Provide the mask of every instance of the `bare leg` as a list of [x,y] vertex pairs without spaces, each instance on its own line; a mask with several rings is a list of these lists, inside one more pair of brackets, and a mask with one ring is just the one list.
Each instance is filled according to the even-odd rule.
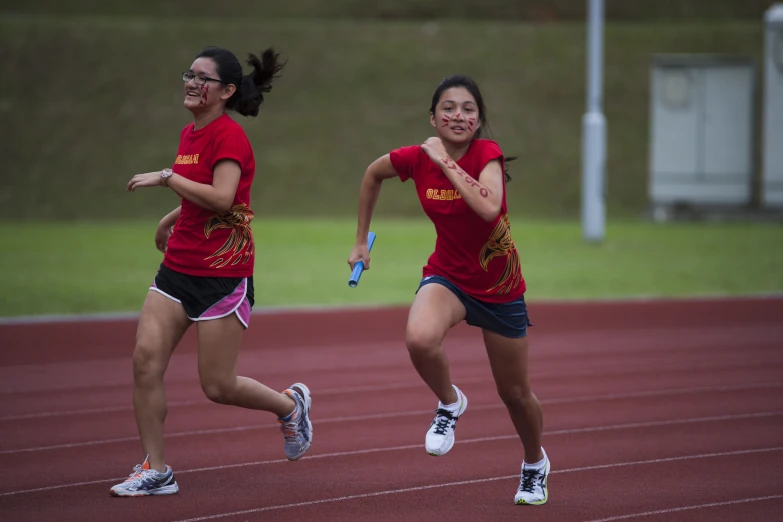
[[450,380],[449,365],[442,344],[447,331],[464,319],[466,314],[465,306],[448,288],[436,283],[431,283],[420,288],[410,309],[406,331],[406,343],[412,363],[421,377],[443,404],[451,404],[459,400]]
[[172,354],[190,324],[182,305],[154,291],[149,291],[142,309],[137,331],[136,345],[133,355],[133,371],[134,377],[133,402],[136,421],[144,453],[149,456],[149,466],[163,473],[166,468],[164,449],[164,423],[167,413],[167,408],[164,384],[164,374]]
[[279,417],[285,417],[295,409],[296,404],[290,396],[273,390],[250,378],[237,376],[237,361],[243,335],[244,327],[234,313],[224,318],[198,322],[198,335],[199,347],[198,368],[202,388],[207,397],[216,403],[272,412]]
[[541,449],[541,439],[543,427],[543,415],[539,401],[530,388],[528,373],[528,338],[508,338],[483,329],[484,340],[499,395],[507,407],[509,414],[524,447],[525,462],[533,464],[545,458]]

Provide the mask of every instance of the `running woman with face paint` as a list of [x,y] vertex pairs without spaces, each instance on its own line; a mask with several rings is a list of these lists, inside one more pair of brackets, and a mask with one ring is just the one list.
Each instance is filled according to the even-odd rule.
[[456,423],[467,409],[468,397],[451,381],[448,362],[442,344],[447,331],[462,321],[480,328],[498,392],[506,407],[524,448],[520,483],[515,496],[515,504],[544,504],[548,499],[547,479],[551,466],[541,443],[543,420],[540,403],[530,388],[528,373],[528,318],[524,295],[527,286],[522,275],[519,256],[511,235],[505,192],[505,158],[497,143],[480,137],[487,124],[484,102],[477,86],[469,77],[458,75],[445,78],[435,90],[429,111],[430,122],[438,134],[419,145],[402,147],[382,156],[369,165],[361,183],[359,199],[357,241],[347,261],[352,268],[360,260],[368,270],[370,262],[367,240],[372,215],[384,180],[399,177],[402,181],[413,180],[424,211],[434,224],[437,236],[435,249],[423,269],[423,276],[409,312],[406,331],[406,343],[413,366],[439,400],[435,416],[425,436],[425,449],[431,456],[442,456],[454,445]]
[[310,394],[306,385],[297,383],[279,393],[248,377],[236,376],[236,366],[243,333],[248,326],[254,299],[253,276],[255,248],[250,223],[254,215],[250,207],[250,190],[255,174],[254,152],[242,127],[226,113],[231,110],[243,116],[257,116],[263,99],[284,66],[271,48],[264,51],[259,58],[251,53],[247,62],[253,69],[245,76],[238,58],[228,50],[208,46],[196,58],[188,71],[182,73],[184,104],[195,120],[183,129],[173,167],[134,176],[127,185],[128,192],[147,187],[171,190],[181,198],[181,204],[160,221],[154,243],[164,256],[141,310],[133,359],[133,406],[145,459],[125,481],[110,488],[113,496],[167,495],[179,492],[174,473],[165,460],[163,427],[167,409],[163,378],[171,355],[188,328],[196,322],[198,342],[198,370],[201,386],[207,397],[217,403],[270,412],[277,416],[284,439],[284,451],[289,461],[301,458],[311,445]]

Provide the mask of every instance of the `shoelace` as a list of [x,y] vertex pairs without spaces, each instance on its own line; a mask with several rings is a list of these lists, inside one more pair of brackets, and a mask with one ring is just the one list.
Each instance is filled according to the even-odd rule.
[[530,493],[533,493],[539,479],[539,477],[544,477],[540,470],[531,469],[529,470],[524,470],[522,473],[522,479],[519,487],[519,491]]
[[450,411],[443,409],[436,409],[436,417],[434,422],[436,426],[434,433],[441,435],[445,435],[446,430],[450,428],[452,423],[455,419]]
[[[299,424],[300,416],[297,412],[294,417],[291,421],[287,422],[280,421],[281,423],[281,431],[286,441],[297,441],[299,434]],[[297,400],[297,410],[299,410],[299,404]]]
[[147,470],[143,469],[141,464],[137,464],[134,468],[133,472],[130,474],[128,479],[124,482],[130,484],[138,485],[149,476],[153,474],[156,471],[152,469]]
[[298,437],[299,433],[298,429],[298,425],[296,421],[293,422],[281,423],[281,431],[286,441],[296,441]]

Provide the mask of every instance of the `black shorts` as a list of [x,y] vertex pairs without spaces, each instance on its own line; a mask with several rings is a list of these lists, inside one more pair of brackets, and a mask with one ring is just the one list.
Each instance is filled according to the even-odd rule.
[[534,326],[529,319],[524,296],[507,303],[489,303],[471,297],[451,281],[441,276],[428,276],[421,280],[419,287],[429,284],[439,284],[449,289],[462,302],[466,309],[466,323],[498,334],[510,338],[521,338],[526,336],[528,326]]
[[253,277],[244,278],[228,277],[203,277],[188,275],[172,270],[161,263],[159,270],[150,289],[157,292],[182,305],[189,319],[196,321],[202,321],[221,318],[235,313],[246,329],[249,325],[250,312],[254,303],[254,296]]

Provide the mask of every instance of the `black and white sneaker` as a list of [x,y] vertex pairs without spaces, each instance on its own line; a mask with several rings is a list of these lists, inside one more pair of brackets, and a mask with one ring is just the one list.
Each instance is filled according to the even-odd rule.
[[123,482],[114,486],[110,490],[110,495],[118,497],[132,497],[158,495],[168,495],[178,493],[178,485],[175,480],[172,468],[167,465],[165,474],[150,468],[147,456],[143,464],[137,464],[134,469],[133,473]]
[[455,429],[458,418],[464,413],[467,408],[468,402],[467,398],[456,386],[452,385],[457,393],[458,398],[457,402],[453,405],[446,406],[439,402],[435,417],[425,437],[425,448],[428,454],[435,456],[441,456],[447,453],[453,446],[455,442]]
[[523,462],[522,466],[521,479],[515,498],[515,504],[520,505],[540,505],[546,503],[548,499],[548,494],[547,479],[550,472],[550,462],[545,453],[545,460],[544,466],[540,468],[531,468]]

